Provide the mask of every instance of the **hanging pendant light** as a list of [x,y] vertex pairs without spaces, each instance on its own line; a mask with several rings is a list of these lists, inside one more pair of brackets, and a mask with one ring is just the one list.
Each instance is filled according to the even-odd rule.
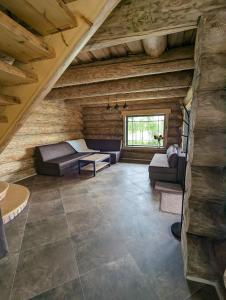
[[126,101],[125,102],[123,106],[123,109],[128,109],[128,105]]
[[110,95],[108,98],[108,103],[106,109],[107,111],[111,111],[110,101],[109,97],[110,99]]
[[116,103],[114,107],[115,110],[119,110],[119,106],[117,102]]
[[117,102],[117,94],[116,96],[116,103],[114,107],[115,110],[119,110],[119,106]]

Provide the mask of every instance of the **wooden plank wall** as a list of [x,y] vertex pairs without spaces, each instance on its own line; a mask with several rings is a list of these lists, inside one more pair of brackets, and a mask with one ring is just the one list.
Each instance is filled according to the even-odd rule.
[[[83,112],[84,130],[84,137],[94,139],[123,139],[123,119],[121,115],[121,109],[118,111],[113,108],[111,111],[107,111],[106,106],[100,105],[102,106],[89,106],[83,107],[82,114]],[[169,117],[168,132],[168,145],[176,143],[179,144],[181,143],[181,134],[182,118],[181,109],[178,100],[167,100],[154,100],[128,102],[129,110],[161,109],[171,108],[171,113]],[[148,160],[150,161],[154,153],[159,152],[159,150],[143,149],[126,149],[124,148],[122,152],[122,159],[141,160]],[[121,108],[123,104],[122,101],[120,104]]]
[[0,180],[3,180],[13,182],[35,174],[33,154],[35,146],[40,145],[61,142],[70,139],[82,138],[82,130],[83,126],[82,115],[79,107],[73,104],[50,100],[52,101],[43,101],[36,107],[20,130],[16,134],[0,156]]

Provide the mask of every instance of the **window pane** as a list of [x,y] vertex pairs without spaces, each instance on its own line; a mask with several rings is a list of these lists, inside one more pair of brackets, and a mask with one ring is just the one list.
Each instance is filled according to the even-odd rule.
[[163,138],[164,136],[164,128],[165,116],[163,115],[157,115],[155,116],[131,116],[127,117],[127,145],[130,146],[135,146],[158,147],[163,147],[163,139],[158,140],[153,137],[155,136],[159,137],[161,134]]

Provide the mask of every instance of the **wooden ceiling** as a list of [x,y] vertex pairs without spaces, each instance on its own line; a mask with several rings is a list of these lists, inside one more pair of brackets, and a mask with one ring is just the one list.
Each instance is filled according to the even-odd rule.
[[[115,58],[124,57],[129,55],[144,54],[150,55],[149,54],[145,45],[145,39],[139,39],[135,41],[120,44],[109,47],[93,50],[88,51],[86,50],[81,51],[79,55],[73,60],[72,65],[78,64],[82,64],[87,63]],[[166,35],[166,41],[167,45],[166,48],[169,49],[190,45],[194,45],[196,36],[196,29],[191,29],[191,30],[174,33]]]
[[83,49],[55,85],[55,87],[47,96],[47,100],[61,100],[72,101],[79,105],[88,106],[97,104],[102,105],[106,104],[110,99],[111,102],[152,100],[161,101],[160,99],[173,99],[177,98],[179,101],[185,97],[191,84],[194,65],[194,46],[196,35],[196,29],[160,36],[152,36],[130,42],[119,44],[109,47],[104,47],[99,49],[91,50]]

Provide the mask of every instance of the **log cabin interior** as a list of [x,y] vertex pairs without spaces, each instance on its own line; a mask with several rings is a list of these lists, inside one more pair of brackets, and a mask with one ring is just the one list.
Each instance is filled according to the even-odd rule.
[[0,0],[0,300],[52,299],[113,300],[205,300],[226,299],[226,223],[225,180],[226,60],[226,0],[60,0]]

